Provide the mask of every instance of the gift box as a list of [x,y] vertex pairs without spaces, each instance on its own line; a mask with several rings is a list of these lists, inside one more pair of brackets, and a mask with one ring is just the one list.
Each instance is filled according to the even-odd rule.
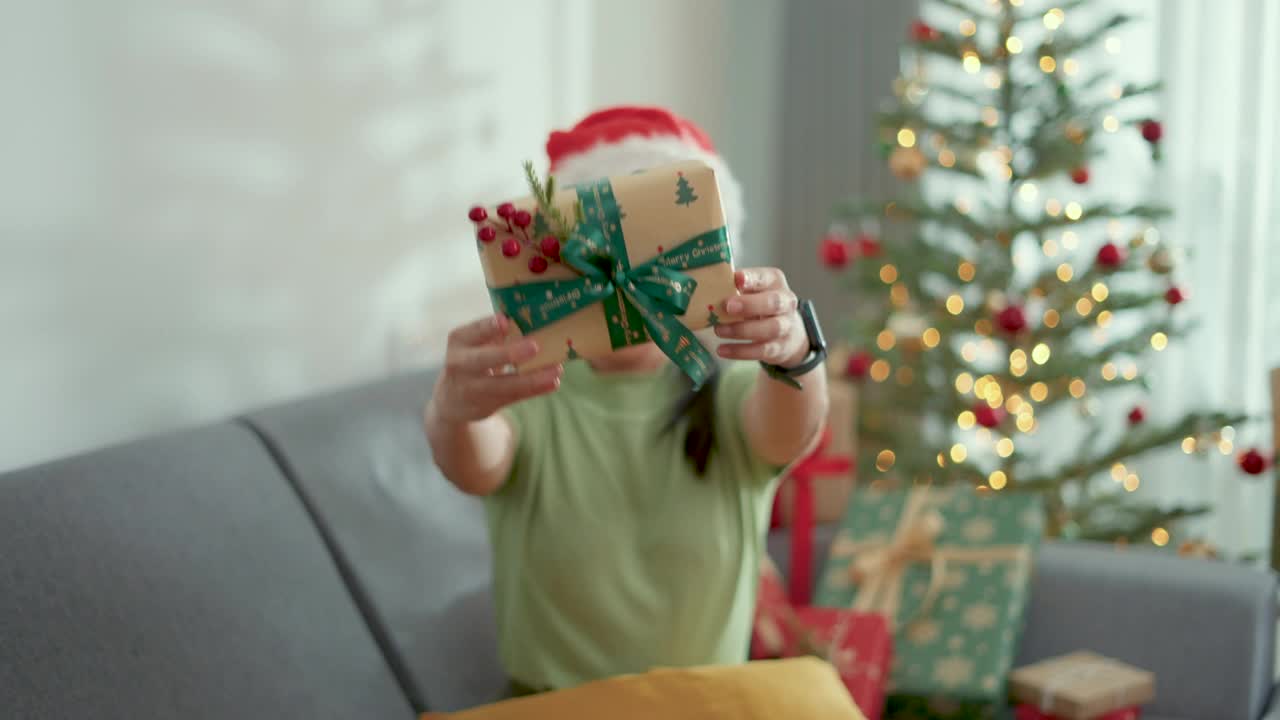
[[474,207],[469,215],[476,226],[476,244],[494,308],[513,320],[512,336],[533,337],[539,344],[539,353],[516,369],[526,371],[574,359],[599,357],[632,345],[654,342],[699,385],[710,374],[715,360],[691,331],[726,320],[724,301],[737,293],[730,248],[715,171],[703,162],[691,161],[557,189],[553,177],[542,183],[526,165],[532,196],[492,208]]
[[[1034,705],[1022,704],[1014,707],[1014,720],[1066,720],[1060,716],[1044,713]],[[1096,717],[1092,720],[1140,720],[1141,714],[1140,708],[1136,707],[1115,710]]]
[[1093,720],[1104,717],[1110,718],[1109,714],[1133,709],[1151,701],[1155,695],[1155,677],[1152,673],[1091,652],[1077,652],[1019,668],[1009,675],[1010,694],[1023,705],[1033,707],[1048,717],[1064,720]]
[[[842,517],[855,483],[855,470],[853,462],[856,453],[857,387],[843,377],[843,362],[834,351],[827,362],[829,407],[825,428],[829,434],[820,454],[816,454],[823,462],[795,468],[779,487],[774,504],[772,525],[776,527],[793,526],[800,511],[797,499],[802,492],[800,485],[808,484],[812,510],[812,521],[819,524],[839,521]],[[803,481],[794,478],[806,477],[810,479]]]
[[861,490],[854,494],[831,549],[815,604],[885,614],[894,636],[894,658],[889,685],[889,707],[914,717],[988,717],[1004,707],[1005,683],[1021,631],[1033,561],[1043,530],[1043,511],[1038,495],[980,491],[961,487],[919,488],[904,490]]
[[782,578],[772,563],[767,560],[763,563],[751,644],[751,659],[758,660],[813,655],[823,658],[834,666],[855,702],[869,720],[879,720],[883,709],[885,688],[892,656],[892,640],[885,617],[877,614],[860,613],[846,609],[794,606],[788,601]]

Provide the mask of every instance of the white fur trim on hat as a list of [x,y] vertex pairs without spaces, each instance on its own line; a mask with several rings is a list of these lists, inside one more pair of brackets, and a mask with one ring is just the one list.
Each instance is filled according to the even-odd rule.
[[661,165],[687,160],[702,160],[715,172],[730,242],[735,253],[741,250],[741,232],[746,217],[741,187],[721,157],[671,136],[650,137],[635,135],[613,143],[601,143],[584,152],[565,157],[559,164],[554,173],[560,185],[568,185],[610,176],[624,175]]

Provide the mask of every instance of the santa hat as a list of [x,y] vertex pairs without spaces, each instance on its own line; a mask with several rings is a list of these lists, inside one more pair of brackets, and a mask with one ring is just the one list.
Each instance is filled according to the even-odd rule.
[[597,111],[584,118],[569,130],[552,132],[546,145],[551,171],[563,186],[613,175],[623,175],[660,165],[687,160],[700,160],[708,164],[716,174],[730,241],[737,250],[744,218],[744,212],[741,188],[705,132],[692,122],[665,109],[657,107],[619,106]]

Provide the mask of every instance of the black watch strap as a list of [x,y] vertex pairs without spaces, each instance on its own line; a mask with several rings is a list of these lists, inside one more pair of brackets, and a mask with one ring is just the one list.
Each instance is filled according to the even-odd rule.
[[803,387],[796,378],[806,374],[824,362],[827,356],[828,348],[811,300],[804,300],[799,304],[798,311],[803,323],[810,347],[810,351],[798,365],[789,368],[762,362],[762,367],[770,377],[798,389]]

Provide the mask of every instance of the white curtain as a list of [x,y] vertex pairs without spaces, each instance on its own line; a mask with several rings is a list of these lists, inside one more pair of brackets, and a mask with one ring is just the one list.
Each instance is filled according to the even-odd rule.
[[[1165,417],[1200,406],[1235,408],[1262,418],[1271,417],[1267,371],[1280,363],[1280,204],[1280,4],[1271,0],[1178,0],[1174,2],[1115,3],[1118,8],[1137,9],[1152,20],[1140,29],[1135,52],[1149,58],[1166,88],[1158,111],[1165,124],[1165,157],[1156,191],[1177,213],[1164,230],[1191,251],[1178,276],[1190,288],[1191,306],[1201,325],[1195,334],[1157,358],[1153,403]],[[1150,490],[1166,501],[1189,500],[1211,503],[1215,514],[1196,524],[1207,539],[1232,555],[1268,550],[1272,516],[1274,477],[1253,478],[1239,473],[1235,456],[1241,449],[1255,445],[1270,449],[1272,424],[1267,419],[1238,427],[1228,455],[1214,450],[1204,463],[1190,463],[1177,451],[1150,465]]]

